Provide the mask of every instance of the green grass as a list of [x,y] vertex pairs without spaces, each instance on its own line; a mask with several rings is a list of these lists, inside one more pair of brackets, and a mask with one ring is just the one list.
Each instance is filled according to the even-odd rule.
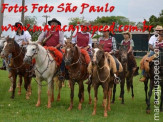
[[[55,102],[51,104],[53,105],[51,109],[47,109],[46,104],[47,106],[47,87],[42,87],[41,106],[37,108],[35,106],[37,99],[37,84],[33,79],[32,84],[32,94],[30,100],[26,100],[25,97],[25,91],[23,87],[22,90],[22,94],[19,96],[17,93],[18,89],[16,89],[16,93],[15,98],[14,100],[10,99],[11,93],[8,92],[9,87],[10,83],[8,77],[7,79],[8,73],[5,71],[0,71],[0,121],[4,122],[5,121],[16,121],[20,122],[25,121],[53,121],[58,122],[63,121],[70,122],[68,121],[76,122],[80,121],[81,122],[92,122],[96,121],[97,122],[101,121],[101,122],[105,121],[120,122],[150,122],[154,121],[153,104],[153,97],[152,95],[151,104],[151,113],[150,115],[146,114],[145,94],[144,89],[144,84],[140,82],[139,81],[140,76],[135,77],[134,80],[134,91],[135,97],[133,100],[131,97],[131,92],[128,93],[125,85],[125,103],[126,104],[122,105],[120,100],[118,100],[119,92],[120,89],[118,84],[117,89],[116,96],[116,100],[114,104],[111,104],[111,108],[112,110],[108,113],[108,117],[106,118],[103,117],[103,113],[102,100],[103,94],[101,86],[98,91],[97,115],[93,116],[91,115],[93,110],[93,104],[91,105],[88,104],[88,98],[87,87],[85,84],[85,100],[82,106],[82,110],[80,111],[77,109],[78,105],[78,87],[79,86],[75,85],[74,107],[71,111],[67,111],[70,101],[70,90],[66,84],[66,87],[62,88],[61,95],[61,100],[60,102],[56,102],[56,99],[58,91],[55,90]],[[163,113],[160,113],[160,121],[162,120],[163,122]],[[92,99],[94,94],[94,93],[92,88],[91,95],[92,93]],[[139,63],[140,59],[137,59],[139,65]]]

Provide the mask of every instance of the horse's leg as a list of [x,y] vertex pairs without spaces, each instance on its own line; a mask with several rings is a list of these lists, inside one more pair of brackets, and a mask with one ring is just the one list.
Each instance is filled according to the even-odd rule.
[[12,92],[13,90],[13,77],[12,77],[10,78],[9,78],[11,83],[10,86],[9,90],[7,91]]
[[12,73],[14,74],[13,77],[13,89],[11,98],[14,99],[15,95],[16,82],[17,74]]
[[30,83],[30,79],[31,80],[28,76],[29,75],[24,76],[24,83],[25,81],[24,87],[26,90],[26,99],[29,99],[29,95],[28,88]]
[[[106,82],[102,84],[104,96],[103,99],[104,113],[104,117],[107,117],[107,103],[108,89],[108,83]],[[108,104],[110,107],[109,103],[110,105],[110,101],[108,99]]]
[[59,90],[57,98],[57,101],[60,101],[60,94],[62,86],[62,82],[58,80],[59,84],[58,83],[59,87]]
[[75,82],[73,81],[68,82],[70,83],[71,93],[70,97],[71,99],[70,105],[68,109],[69,110],[71,110],[73,106],[73,102],[74,94],[74,86]]
[[52,86],[53,82],[53,80],[54,79],[50,78],[48,80],[48,92],[47,90],[48,98],[48,103],[47,108],[51,108],[51,104],[52,92],[52,88],[53,84]]
[[161,99],[160,108],[160,112],[163,112],[163,83],[161,83]]
[[17,88],[19,88],[18,95],[22,94],[21,93],[21,89],[22,81],[22,76],[19,75],[19,84],[18,82],[19,87]]
[[112,92],[112,88],[109,88],[108,91],[108,110],[111,111],[110,103],[111,103]]
[[91,84],[88,84],[88,88],[87,88],[89,96],[89,104],[93,103],[92,102],[91,93],[90,94],[91,88]]
[[52,82],[52,87],[51,90],[52,88],[52,93],[51,102],[54,102],[54,79]]
[[40,78],[36,78],[38,83],[38,101],[37,99],[36,107],[39,107],[41,103],[41,89],[42,85],[41,87],[41,82]]
[[147,105],[148,94],[147,96],[148,86],[148,79],[146,79],[146,81],[144,83],[144,87],[146,98],[145,100],[146,102]]
[[134,95],[133,86],[133,77],[131,80],[131,87],[132,95],[132,99],[134,99]]
[[112,103],[116,102],[115,101],[115,97],[116,89],[116,84],[114,84],[113,90],[113,94]]
[[96,115],[96,111],[97,101],[98,100],[97,95],[99,85],[97,84],[95,84],[94,87],[94,108],[92,114],[92,115]]
[[148,93],[147,106],[146,113],[150,114],[148,113],[150,113],[150,99],[152,95],[152,91],[154,86],[153,81],[153,79],[150,79],[150,88]]
[[31,96],[32,92],[31,83],[32,78],[29,78],[28,91],[29,96]]
[[121,84],[120,83],[121,90],[120,97],[119,98],[123,101],[120,103],[124,104],[124,88],[125,82],[125,78],[123,78]]
[[82,93],[84,92],[84,88],[83,81],[79,81],[78,85],[79,83],[79,94],[78,92],[79,102],[78,109],[81,110],[82,106]]

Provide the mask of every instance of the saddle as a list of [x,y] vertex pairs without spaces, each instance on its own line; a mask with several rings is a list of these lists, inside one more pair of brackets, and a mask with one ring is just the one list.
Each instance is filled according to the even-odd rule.
[[58,67],[59,66],[60,66],[62,62],[63,58],[63,54],[61,53],[62,52],[57,49],[51,46],[51,47],[44,46],[44,47],[47,51],[48,49],[50,53],[54,60],[56,61]]
[[145,72],[149,72],[150,68],[150,67],[149,63],[153,60],[159,55],[157,54],[152,55],[154,56],[148,57],[149,54],[148,54],[144,56],[140,62],[140,66],[141,70],[145,70]]
[[82,54],[83,54],[87,65],[88,64],[89,64],[91,60],[91,59],[87,51],[83,49],[80,49],[81,53]]

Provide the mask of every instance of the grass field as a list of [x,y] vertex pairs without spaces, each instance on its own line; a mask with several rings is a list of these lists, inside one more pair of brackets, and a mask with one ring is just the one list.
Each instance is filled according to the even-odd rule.
[[[37,108],[35,106],[37,99],[37,84],[33,79],[32,84],[32,94],[30,100],[26,100],[25,97],[25,91],[24,87],[22,90],[22,94],[19,96],[17,93],[18,89],[17,88],[15,98],[14,100],[10,99],[11,93],[8,92],[9,86],[10,83],[8,77],[7,79],[8,73],[5,71],[0,71],[0,121],[4,122],[7,121],[16,121],[20,122],[25,121],[35,121],[33,122],[42,121],[53,121],[58,122],[63,121],[70,122],[97,122],[101,121],[101,122],[105,121],[120,122],[152,122],[154,121],[153,104],[153,97],[152,95],[151,104],[151,113],[150,115],[146,114],[145,94],[144,89],[144,84],[140,82],[139,81],[140,76],[135,77],[134,80],[134,91],[135,97],[133,100],[131,97],[131,92],[128,93],[125,85],[125,103],[126,104],[122,105],[120,100],[118,100],[119,92],[120,90],[119,85],[117,86],[116,99],[115,103],[111,105],[111,107],[112,111],[108,112],[108,117],[106,118],[103,117],[103,113],[102,100],[103,94],[101,86],[99,89],[98,95],[97,114],[98,115],[93,116],[91,115],[93,110],[93,104],[91,105],[88,104],[88,98],[87,87],[85,84],[85,100],[82,106],[82,110],[80,111],[77,109],[78,105],[78,87],[76,84],[75,86],[74,107],[71,112],[67,110],[69,106],[70,100],[70,90],[67,84],[66,87],[62,88],[61,95],[61,100],[60,102],[56,102],[56,99],[58,91],[55,90],[55,102],[51,104],[53,105],[51,109],[47,109],[46,104],[47,106],[47,95],[46,93],[47,87],[42,87],[41,106]],[[160,113],[160,121],[162,121],[163,122],[163,113]],[[92,93],[92,99],[94,94],[93,89],[92,88],[91,95]],[[137,59],[138,65],[140,60],[141,59]]]

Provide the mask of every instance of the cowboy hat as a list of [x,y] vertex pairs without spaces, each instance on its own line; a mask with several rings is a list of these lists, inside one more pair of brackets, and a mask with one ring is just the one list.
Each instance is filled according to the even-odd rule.
[[50,26],[52,22],[56,22],[58,25],[62,25],[60,24],[62,23],[55,18],[51,19],[53,20],[48,21],[48,23]]
[[163,29],[163,27],[159,25],[157,25],[156,28],[153,29],[156,31],[162,31]]
[[132,38],[132,34],[128,31],[122,32],[123,36],[124,34],[128,34],[130,39]]
[[23,23],[21,22],[17,22],[12,26],[18,27],[19,26],[23,26]]

